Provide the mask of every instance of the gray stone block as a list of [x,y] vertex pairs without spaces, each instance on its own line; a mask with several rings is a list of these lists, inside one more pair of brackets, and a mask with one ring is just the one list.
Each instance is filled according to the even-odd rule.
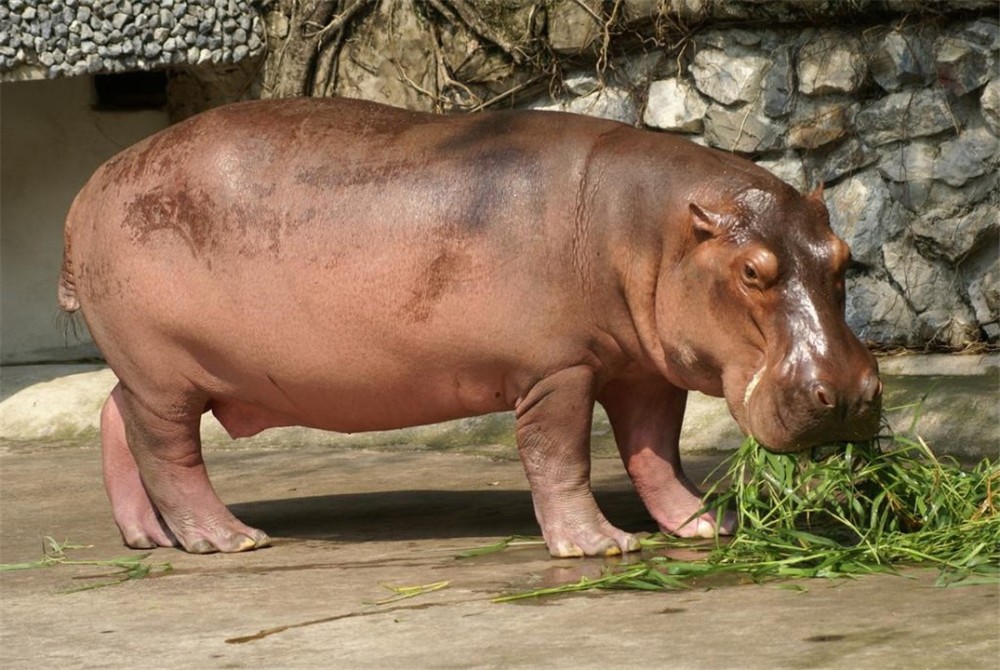
[[1000,137],[1000,78],[994,78],[985,86],[980,97],[980,103],[983,120],[990,131],[996,136]]
[[873,146],[877,146],[906,139],[928,136],[956,127],[956,120],[945,92],[937,87],[912,91],[904,91],[888,95],[865,107],[856,115],[855,124],[867,143]]
[[869,169],[845,179],[825,192],[825,199],[829,212],[831,225],[835,232],[850,245],[853,259],[869,267],[876,267],[881,264],[882,248],[886,241],[899,234],[906,222],[906,217],[901,207],[893,201],[890,191],[876,170]]
[[851,136],[834,145],[828,145],[807,153],[804,160],[811,182],[815,184],[828,184],[835,181],[860,169],[876,163],[879,159],[879,152],[871,148],[856,136]]
[[786,147],[795,148],[814,149],[836,141],[845,136],[852,127],[854,117],[860,108],[858,103],[843,99],[830,101],[821,101],[803,100],[798,103],[788,123],[788,131],[786,139]]
[[689,69],[698,90],[714,100],[727,105],[741,101],[748,102],[755,100],[759,95],[761,81],[765,73],[771,66],[771,61],[765,57],[754,53],[731,54],[718,49],[703,49],[698,51]]
[[1000,335],[1000,262],[994,260],[987,270],[971,281],[968,287],[968,295],[977,320],[981,325],[989,339],[996,340]]
[[653,82],[650,86],[643,121],[647,126],[661,129],[682,132],[700,132],[703,127],[703,122],[708,106],[691,84],[679,78],[672,78]]
[[636,125],[639,121],[639,114],[635,101],[628,90],[607,86],[598,91],[579,97],[571,97],[559,100],[543,99],[530,104],[529,108],[542,110],[563,111],[614,120],[632,125]]
[[952,265],[959,264],[981,245],[996,237],[1000,229],[1000,222],[997,217],[997,202],[987,200],[979,203],[968,211],[954,215],[943,215],[937,210],[932,210],[916,219],[911,223],[910,227],[915,245],[925,257],[941,260]]
[[926,140],[916,140],[912,142],[895,145],[884,150],[878,164],[878,169],[883,176],[894,183],[888,185],[896,200],[912,211],[918,211],[928,202],[934,174],[934,164],[938,152],[937,143]]
[[948,36],[939,39],[935,46],[935,63],[938,82],[954,95],[961,96],[985,84],[991,74],[989,49],[982,45],[966,39]]
[[874,80],[886,91],[895,92],[907,86],[923,86],[933,81],[935,70],[934,58],[927,40],[915,33],[893,30],[884,36],[873,53],[869,66]]
[[748,105],[738,109],[730,109],[713,103],[706,114],[704,138],[708,145],[728,151],[736,151],[744,153],[763,152],[781,147],[781,138],[785,130],[784,125],[764,115],[758,105]]
[[804,45],[800,50],[797,71],[800,91],[807,95],[818,95],[830,93],[854,93],[861,87],[867,75],[867,59],[860,40],[851,34],[831,31],[821,33]]
[[790,47],[785,46],[777,49],[774,53],[773,64],[764,76],[761,85],[761,93],[763,97],[763,112],[770,117],[782,117],[791,111],[793,98],[795,91],[793,66]]
[[885,267],[892,279],[904,292],[916,315],[916,323],[920,341],[933,341],[959,349],[978,338],[974,314],[961,298],[957,290],[956,271],[953,265],[947,265],[930,260],[921,255],[912,236],[903,235],[883,246]]
[[600,15],[602,0],[557,0],[549,6],[547,26],[548,42],[552,49],[558,53],[578,53],[588,48],[599,34],[600,27],[594,15]]
[[654,18],[658,15],[661,5],[661,0],[624,0],[622,12],[627,21],[631,23],[640,22]]
[[913,346],[920,343],[916,329],[916,314],[904,297],[890,282],[887,278],[863,274],[852,274],[847,277],[846,288],[846,319],[849,326],[863,341],[874,342],[884,345]]
[[789,151],[777,158],[763,158],[755,161],[757,165],[765,169],[792,186],[799,192],[805,192],[809,186],[807,182],[803,162],[797,152]]
[[997,139],[983,126],[964,129],[958,137],[940,144],[939,154],[934,164],[933,177],[955,187],[961,187],[971,179],[982,175],[989,171],[996,171],[998,167],[998,153],[1000,149]]

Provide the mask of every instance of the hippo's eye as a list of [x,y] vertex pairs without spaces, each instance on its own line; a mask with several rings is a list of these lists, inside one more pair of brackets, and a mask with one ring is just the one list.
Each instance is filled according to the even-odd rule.
[[762,247],[752,249],[738,260],[739,264],[734,269],[742,284],[747,288],[763,291],[767,289],[776,281],[778,274],[777,259],[772,252]]

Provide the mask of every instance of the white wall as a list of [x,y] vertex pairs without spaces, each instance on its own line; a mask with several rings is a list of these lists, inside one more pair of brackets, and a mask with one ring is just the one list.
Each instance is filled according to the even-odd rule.
[[61,262],[63,222],[71,201],[93,171],[113,154],[168,125],[166,111],[110,112],[93,110],[90,77],[70,77],[61,79],[0,84],[0,363],[18,363],[81,359],[98,355],[88,338],[65,337],[57,322],[56,283]]

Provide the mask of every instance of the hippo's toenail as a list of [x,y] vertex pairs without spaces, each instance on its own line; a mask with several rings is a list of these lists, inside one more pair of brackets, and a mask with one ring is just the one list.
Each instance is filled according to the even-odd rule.
[[158,546],[148,535],[142,534],[125,540],[125,544],[132,549],[152,549]]
[[218,553],[218,548],[206,539],[200,539],[193,543],[188,549],[189,553],[200,554]]
[[239,552],[255,549],[257,545],[254,539],[249,536],[243,534],[234,536],[233,548],[232,551]]

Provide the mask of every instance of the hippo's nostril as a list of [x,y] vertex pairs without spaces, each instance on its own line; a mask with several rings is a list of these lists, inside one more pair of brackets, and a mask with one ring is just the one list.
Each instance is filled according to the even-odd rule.
[[881,396],[883,389],[882,381],[877,374],[870,372],[863,378],[861,390],[862,390],[861,396],[864,402],[871,403]]
[[813,387],[814,396],[818,403],[825,408],[829,409],[835,407],[837,402],[835,392],[829,384],[822,382],[817,382]]

